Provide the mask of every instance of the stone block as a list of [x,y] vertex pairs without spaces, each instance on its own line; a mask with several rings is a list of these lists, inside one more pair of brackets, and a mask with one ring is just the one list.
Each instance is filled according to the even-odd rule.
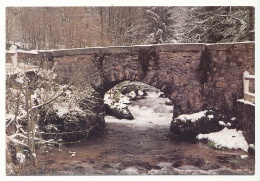
[[125,68],[121,65],[116,65],[113,67],[115,68],[113,69],[118,71],[119,70],[123,70]]
[[123,71],[119,71],[121,72],[116,72],[116,79],[121,81],[121,80],[125,79],[125,75]]
[[231,81],[232,79],[233,81],[233,75],[230,73],[226,73],[224,76],[225,80]]
[[216,88],[226,88],[227,86],[227,84],[223,82],[220,82],[220,81],[216,83]]
[[231,84],[230,86],[230,90],[232,93],[236,93],[238,90],[238,86],[235,84]]

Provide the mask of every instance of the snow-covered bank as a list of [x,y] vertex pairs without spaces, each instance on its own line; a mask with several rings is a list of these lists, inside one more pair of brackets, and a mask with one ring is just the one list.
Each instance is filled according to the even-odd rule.
[[243,133],[242,131],[238,131],[235,129],[229,129],[225,127],[224,129],[218,132],[211,133],[207,134],[199,134],[197,137],[197,139],[201,140],[202,139],[206,139],[209,141],[213,142],[214,145],[213,146],[218,149],[225,149],[223,148],[232,149],[241,149],[247,152],[248,150],[248,144],[243,135]]

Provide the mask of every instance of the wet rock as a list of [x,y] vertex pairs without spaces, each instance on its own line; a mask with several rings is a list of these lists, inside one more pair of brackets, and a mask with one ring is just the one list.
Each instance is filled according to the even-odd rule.
[[178,168],[178,169],[185,170],[200,170],[200,168],[192,165],[183,165],[179,167]]
[[174,168],[170,166],[166,166],[160,169],[153,169],[149,171],[148,170],[148,175],[174,175],[176,174]]
[[211,170],[220,168],[220,165],[218,163],[214,162],[209,162],[211,163],[206,163],[200,168],[203,170]]
[[57,171],[52,174],[54,175],[76,175],[71,171]]
[[124,96],[125,95],[133,91],[137,93],[140,88],[140,87],[134,84],[130,84],[130,85],[125,86],[121,88],[121,92]]

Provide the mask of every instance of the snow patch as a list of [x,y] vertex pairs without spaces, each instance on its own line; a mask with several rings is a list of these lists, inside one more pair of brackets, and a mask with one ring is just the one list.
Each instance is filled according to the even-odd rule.
[[198,120],[203,117],[205,117],[205,115],[207,111],[206,109],[205,111],[197,112],[199,113],[187,114],[183,114],[177,117],[176,119],[178,119],[185,122],[188,120],[191,120],[189,121],[194,122]]
[[19,152],[17,154],[16,152],[16,157],[18,161],[21,165],[22,162],[23,164],[25,160],[25,155]]
[[225,123],[222,121],[217,122],[220,124],[218,125],[227,126],[229,127],[233,124],[229,123],[231,122]]
[[236,149],[241,149],[247,152],[248,148],[248,144],[243,135],[243,132],[239,130],[238,132],[236,129],[231,129],[225,128],[219,132],[217,132],[206,134],[199,134],[197,137],[197,139],[207,139],[215,144],[215,147],[221,149],[221,148]]
[[226,126],[230,127],[232,125],[229,121],[227,124],[226,122]]
[[217,122],[219,123],[219,125],[225,126],[226,124],[222,121]]
[[70,111],[75,111],[81,113],[79,114],[83,114],[83,111],[77,106],[73,103],[64,103],[60,104],[56,103],[53,106],[54,110],[57,111],[57,115],[60,117],[64,116],[66,114],[72,112]]
[[209,115],[207,116],[209,119],[213,119],[214,117],[214,115]]
[[234,121],[236,120],[236,117],[233,117],[229,120]]
[[241,155],[241,157],[240,155],[241,159],[245,159],[249,157],[248,155]]
[[119,103],[124,104],[130,104],[130,101],[128,97],[121,95],[120,96]]

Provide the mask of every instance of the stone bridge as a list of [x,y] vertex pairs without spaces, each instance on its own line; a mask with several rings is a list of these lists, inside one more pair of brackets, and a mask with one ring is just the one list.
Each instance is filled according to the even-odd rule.
[[[192,113],[207,109],[215,109],[226,114],[237,115],[237,110],[241,111],[241,106],[238,105],[237,99],[243,98],[243,85],[242,76],[245,70],[251,74],[255,74],[255,42],[243,42],[241,43],[213,44],[173,44],[145,45],[117,47],[101,47],[74,49],[52,50],[38,50],[38,54],[29,54],[18,52],[19,61],[29,61],[41,67],[52,68],[55,61],[57,63],[54,69],[58,75],[58,80],[62,83],[68,83],[73,82],[75,86],[83,89],[87,88],[91,88],[95,100],[101,100],[96,102],[91,111],[95,113],[96,118],[93,124],[103,125],[104,121],[104,102],[103,100],[105,92],[120,82],[127,80],[133,80],[142,82],[160,89],[174,104],[173,118],[184,113]],[[246,119],[242,124],[249,136],[254,130],[254,119],[252,118],[249,124]],[[7,62],[10,57],[11,54],[7,54]],[[251,112],[255,112],[253,107]],[[253,140],[252,135],[249,139]]]
[[42,58],[41,65],[47,62],[48,66],[52,66],[54,62],[57,62],[56,71],[62,84],[70,82],[73,77],[77,77],[75,84],[77,86],[91,85],[97,92],[97,96],[103,97],[106,91],[122,81],[129,80],[134,80],[142,82],[160,89],[169,98],[174,102],[174,113],[173,118],[183,113],[190,113],[202,110],[215,108],[227,112],[233,112],[236,110],[237,100],[243,98],[243,87],[242,76],[244,71],[248,71],[251,74],[255,74],[254,42],[245,42],[241,43],[215,44],[172,44],[150,45],[115,47],[104,47],[75,49],[53,50],[43,50],[37,51]]
[[[241,128],[244,132],[247,140],[254,144],[255,123],[254,116],[255,107],[240,103],[238,100],[243,98],[243,74],[246,70],[251,74],[255,74],[255,42],[243,42],[241,43],[213,44],[170,44],[129,46],[121,47],[103,47],[57,50],[39,50],[35,53],[22,51],[18,52],[18,60],[42,67],[47,68],[53,68],[55,61],[57,63],[54,69],[58,75],[58,81],[62,83],[68,83],[72,82],[79,88],[91,90],[91,94],[86,96],[86,100],[93,100],[98,100],[91,104],[91,110],[95,115],[91,120],[91,125],[95,127],[104,128],[104,93],[120,82],[127,80],[133,80],[142,82],[160,89],[169,98],[174,102],[173,117],[174,118],[183,113],[192,113],[207,109],[214,109],[221,113],[239,117]],[[7,62],[10,62],[13,52],[7,52]]]

